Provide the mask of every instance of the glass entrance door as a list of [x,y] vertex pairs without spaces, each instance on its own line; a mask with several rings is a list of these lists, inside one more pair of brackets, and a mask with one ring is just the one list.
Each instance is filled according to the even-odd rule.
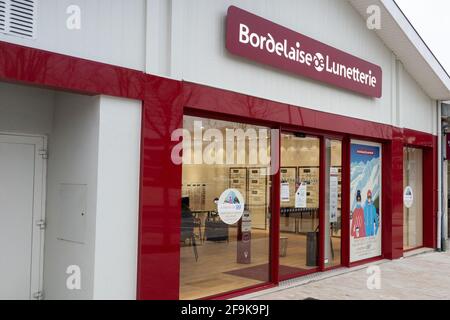
[[333,267],[341,265],[341,193],[342,171],[342,142],[338,140],[325,139],[326,146],[325,159],[326,163],[325,188],[325,225],[324,232],[325,238],[324,245],[325,251],[324,264],[325,268]]
[[421,149],[406,147],[404,149],[403,178],[404,192],[403,196],[404,204],[403,235],[403,243],[404,251],[423,246],[423,201],[422,197],[423,179],[423,153]]
[[288,277],[301,274],[318,268],[319,264],[319,206],[320,138],[298,134],[286,133],[281,135],[280,198],[280,242],[279,275],[281,280]]

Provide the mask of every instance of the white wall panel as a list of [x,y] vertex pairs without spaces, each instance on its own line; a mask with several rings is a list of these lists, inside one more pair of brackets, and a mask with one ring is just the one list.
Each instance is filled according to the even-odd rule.
[[400,127],[407,128],[430,133],[437,134],[436,129],[436,122],[435,113],[436,105],[435,101],[428,97],[422,89],[417,83],[405,70],[402,66],[398,67],[400,79],[401,79],[399,88],[400,104]]
[[0,131],[36,134],[49,134],[52,130],[52,122],[54,109],[55,91],[30,86],[26,86],[6,83],[0,83]]
[[[186,1],[180,0],[172,0],[172,47],[171,76],[177,78],[278,101],[297,105],[323,111],[385,123],[391,123],[391,71],[392,67],[391,54],[374,32],[369,31],[360,15],[346,1],[324,0],[311,1],[307,0],[282,0],[278,1],[266,0],[255,1],[243,0],[217,0],[213,1],[203,0]],[[372,99],[278,70],[230,55],[225,48],[225,20],[227,8],[233,4],[270,20],[381,66],[383,70],[383,97],[379,99]]]
[[139,203],[140,157],[141,101],[130,100],[106,96],[101,96],[100,105],[100,122],[98,168],[98,191],[96,224],[95,259],[94,299],[136,299]]
[[[36,0],[37,6],[36,34],[35,39],[30,39],[6,35],[0,32],[0,40],[60,53],[140,70],[145,70],[145,12],[146,5],[144,0]],[[70,16],[66,11],[70,5],[76,5],[80,8],[81,26],[80,30],[69,30],[65,24]]]
[[[53,130],[49,140],[48,176],[47,181],[47,210],[46,214],[47,226],[45,236],[44,280],[44,290],[46,299],[91,299],[93,295],[95,244],[95,229],[97,198],[98,143],[99,121],[99,97],[92,97],[73,94],[58,93],[56,100]],[[61,184],[73,184],[84,185],[86,189],[86,209],[84,242],[80,243],[60,239],[59,227],[63,222],[59,219],[64,219],[64,215],[59,212],[66,209],[61,197]],[[66,270],[71,264],[79,267],[81,271],[81,290],[69,290],[66,285],[67,277]]]

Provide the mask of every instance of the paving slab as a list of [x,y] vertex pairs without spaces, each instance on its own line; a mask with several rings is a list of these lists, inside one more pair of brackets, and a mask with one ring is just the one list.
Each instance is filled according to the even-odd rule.
[[[344,268],[312,277],[301,278],[282,283],[279,287],[255,293],[242,297],[238,299],[262,300],[299,300],[310,298],[325,300],[346,300],[350,299],[363,300],[409,300],[413,299],[428,300],[445,300],[450,299],[450,252],[437,252],[430,250],[421,250],[414,253],[409,253],[407,257],[395,260],[384,260],[371,264],[348,269]],[[379,288],[373,288],[377,281],[369,281],[372,285],[370,289],[367,284],[369,276],[368,267],[375,265],[379,268]]]

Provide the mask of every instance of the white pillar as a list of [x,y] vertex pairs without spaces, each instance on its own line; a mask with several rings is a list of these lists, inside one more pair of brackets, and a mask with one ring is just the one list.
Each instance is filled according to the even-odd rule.
[[96,228],[95,239],[95,262],[93,299],[136,299],[137,270],[138,223],[139,217],[140,150],[141,118],[142,101],[131,100],[106,96],[101,96],[100,102],[98,171]]

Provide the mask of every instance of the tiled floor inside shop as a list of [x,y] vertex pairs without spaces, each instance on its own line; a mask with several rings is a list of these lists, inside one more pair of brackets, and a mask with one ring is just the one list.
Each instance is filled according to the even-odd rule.
[[[229,242],[222,242],[202,241],[197,237],[197,246],[198,260],[195,259],[194,247],[188,242],[181,246],[180,299],[196,299],[264,283],[269,281],[269,231],[252,229],[251,236],[251,251],[250,264],[237,264],[237,253],[236,228],[230,227],[229,232]],[[301,272],[316,268],[306,266],[306,235],[287,232],[281,233],[281,237],[287,238],[287,246],[286,255],[280,258],[280,273]],[[340,238],[332,237],[334,253],[334,260],[331,265],[340,263]]]

